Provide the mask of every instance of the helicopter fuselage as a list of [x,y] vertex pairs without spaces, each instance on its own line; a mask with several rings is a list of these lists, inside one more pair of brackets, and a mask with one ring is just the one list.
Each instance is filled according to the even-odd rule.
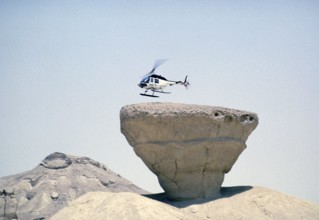
[[180,83],[177,81],[171,81],[159,75],[153,74],[151,75],[146,77],[142,79],[138,86],[144,89],[149,90],[156,91],[161,90],[166,87],[169,86],[170,86]]
[[[138,85],[140,88],[145,89],[145,93],[141,93],[139,94],[143,96],[156,97],[160,97],[156,95],[153,94],[155,93],[159,93],[170,94],[170,92],[166,92],[162,90],[166,87],[178,84],[183,85],[187,88],[189,87],[188,76],[186,76],[184,82],[180,81],[176,81],[168,80],[164,77],[160,75],[158,75],[154,73],[157,68],[166,61],[167,61],[167,59],[164,59],[160,60],[156,60],[152,69],[149,73],[145,75]],[[151,95],[147,94],[149,90],[153,92]]]

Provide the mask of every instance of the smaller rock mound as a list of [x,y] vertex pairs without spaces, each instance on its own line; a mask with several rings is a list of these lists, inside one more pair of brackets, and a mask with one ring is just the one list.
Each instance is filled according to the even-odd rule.
[[65,206],[71,201],[88,192],[97,191],[120,192],[148,193],[119,175],[113,172],[104,165],[87,157],[78,157],[56,152],[48,156],[36,167],[32,170],[17,175],[0,178],[0,189],[1,193],[0,200],[0,207],[6,207],[0,213],[0,219],[4,217],[11,219],[46,219]]

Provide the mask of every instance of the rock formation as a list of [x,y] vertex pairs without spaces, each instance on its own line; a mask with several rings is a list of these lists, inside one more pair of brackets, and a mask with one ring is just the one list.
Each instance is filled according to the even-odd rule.
[[140,195],[129,193],[90,192],[73,201],[69,206],[62,209],[51,218],[51,220],[70,219],[84,220],[91,219],[105,219],[112,220],[123,219],[146,220],[152,219],[157,220],[204,220],[208,219],[221,220],[227,219],[236,220],[293,220],[297,219],[312,220],[319,220],[319,204],[312,203],[295,198],[291,196],[285,195],[263,187],[259,187],[239,186],[240,187],[222,187],[220,198],[215,200],[200,199],[193,201],[188,201],[174,202],[166,200],[163,202],[163,195],[159,194],[150,196],[152,199]]
[[177,200],[200,198],[210,198],[219,196],[220,188],[224,178],[224,174],[229,172],[238,157],[246,147],[245,143],[248,137],[258,124],[258,116],[254,113],[218,107],[182,104],[170,103],[144,103],[125,106],[120,111],[121,131],[129,143],[133,147],[135,152],[152,172],[157,175],[160,184],[167,194],[170,199]]
[[78,157],[62,154],[64,153],[53,153],[48,156],[36,167],[32,170],[17,175],[0,178],[0,219],[46,219],[65,206],[71,201],[88,192],[96,191],[119,192],[124,192],[147,193],[119,175],[113,172],[104,165],[87,157]]
[[240,186],[232,187],[221,187],[220,197],[216,199],[199,199],[183,201],[173,201],[168,199],[166,193],[141,195],[147,192],[135,186],[127,180],[114,173],[102,164],[87,157],[76,157],[59,153],[53,153],[44,159],[35,169],[17,175],[0,178],[0,220],[23,219],[37,220],[50,219],[54,220],[67,219],[85,220],[90,219],[106,219],[110,220],[125,219],[146,220],[150,219],[167,220],[182,219],[187,220],[220,219],[275,220],[281,220],[300,219],[315,220],[319,219],[319,204],[304,201],[291,196],[285,195],[263,187]]

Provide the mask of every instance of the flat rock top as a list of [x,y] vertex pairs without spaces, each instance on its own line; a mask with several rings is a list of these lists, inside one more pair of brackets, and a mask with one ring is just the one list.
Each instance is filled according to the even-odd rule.
[[132,147],[136,143],[143,143],[161,141],[179,141],[177,142],[212,138],[220,138],[231,137],[245,141],[249,135],[258,125],[258,118],[257,114],[250,112],[227,108],[203,105],[172,103],[149,102],[151,103],[142,103],[123,106],[120,112],[121,131],[125,136]]
[[218,119],[222,118],[226,116],[230,116],[253,123],[258,123],[258,118],[257,114],[251,112],[233,109],[228,108],[203,105],[190,104],[172,103],[152,102],[150,103],[143,103],[128,105],[124,106],[121,111],[121,119],[130,118],[142,117],[149,116],[171,117],[178,116],[180,117],[185,116],[200,116],[209,118]]

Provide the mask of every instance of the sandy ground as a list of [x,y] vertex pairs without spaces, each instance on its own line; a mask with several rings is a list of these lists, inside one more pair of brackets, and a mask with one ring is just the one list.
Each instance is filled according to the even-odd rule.
[[240,186],[236,187],[227,187],[222,188],[222,197],[211,200],[207,200],[201,199],[189,201],[170,201],[166,199],[164,194],[156,194],[143,196],[132,193],[120,193],[98,192],[88,193],[72,202],[69,206],[61,210],[52,217],[51,220],[66,219],[132,219],[136,220],[157,219],[165,219],[169,220],[180,219],[188,220],[192,219],[196,220],[203,219],[252,219],[274,219],[278,220],[291,219],[319,220],[319,204],[309,202],[262,187]]

